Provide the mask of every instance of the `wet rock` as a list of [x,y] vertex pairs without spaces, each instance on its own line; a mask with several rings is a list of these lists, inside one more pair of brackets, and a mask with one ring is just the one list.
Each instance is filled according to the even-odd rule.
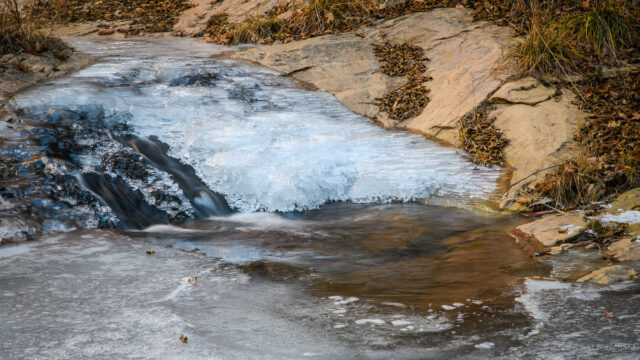
[[282,263],[269,262],[263,261],[255,261],[249,264],[238,267],[248,274],[254,277],[266,278],[273,281],[289,281],[303,278],[309,276],[312,272],[311,270]]
[[[29,54],[11,55],[3,56],[0,60],[0,99],[11,96],[21,90],[41,82],[65,75],[78,70],[94,62],[95,58],[79,52],[75,52],[69,49],[61,51],[50,51],[36,55]],[[25,72],[21,71],[11,64],[16,61],[23,64],[34,71]]]
[[532,241],[537,242],[546,247],[551,247],[557,244],[570,240],[582,233],[587,225],[582,215],[577,213],[570,213],[568,214],[561,214],[548,216],[530,223],[522,225],[517,227],[509,233],[514,238],[519,241]]
[[21,242],[30,240],[34,233],[39,229],[39,225],[34,221],[17,217],[10,217],[0,216],[0,245],[3,244]]
[[100,29],[97,34],[102,36],[103,35],[110,35],[114,33],[116,31],[113,29]]
[[626,211],[633,210],[640,210],[640,188],[636,188],[625,192],[617,197],[615,201],[610,204],[610,209],[605,213],[612,214],[618,214]]
[[134,191],[123,181],[119,178],[115,178],[109,175],[105,175],[94,173],[85,173],[81,175],[83,185],[94,193],[98,194],[104,203],[106,204],[117,214],[120,221],[118,225],[122,229],[142,229],[155,224],[167,224],[169,221],[166,213],[147,203],[142,194],[139,190]]
[[629,237],[628,237],[613,243],[609,248],[607,254],[612,258],[618,261],[640,261],[640,242]]
[[577,282],[591,282],[603,285],[607,285],[622,281],[629,280],[634,280],[638,278],[637,274],[635,270],[629,267],[621,265],[611,265],[613,266],[608,266],[595,271],[578,279]]
[[290,73],[298,69],[309,68],[291,75],[334,95],[351,110],[372,117],[387,127],[396,126],[395,122],[388,120],[384,114],[380,114],[372,99],[384,96],[388,89],[401,85],[404,79],[394,79],[382,74],[371,44],[388,41],[392,43],[409,43],[424,49],[426,55],[430,60],[428,74],[434,79],[429,83],[430,101],[420,115],[396,125],[401,128],[428,135],[453,144],[458,142],[458,120],[473,109],[501,84],[501,75],[494,71],[495,63],[501,56],[502,49],[511,35],[510,29],[483,22],[473,22],[472,10],[449,8],[435,10],[425,13],[415,13],[408,16],[386,21],[373,28],[361,28],[363,37],[352,34],[328,35],[286,44],[278,44],[251,49],[232,55],[237,58],[251,60],[285,73]]

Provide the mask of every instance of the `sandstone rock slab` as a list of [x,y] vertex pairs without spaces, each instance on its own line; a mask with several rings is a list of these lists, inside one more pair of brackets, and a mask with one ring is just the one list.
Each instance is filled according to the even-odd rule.
[[293,77],[314,84],[319,90],[326,91],[334,95],[351,110],[372,117],[376,116],[387,128],[396,125],[388,120],[384,113],[380,114],[373,102],[375,98],[384,95],[387,90],[404,82],[403,78],[391,78],[379,72],[379,63],[372,50],[371,44],[386,41],[398,43],[407,42],[422,47],[429,58],[427,73],[434,78],[426,85],[430,90],[430,102],[419,116],[401,123],[396,126],[442,140],[455,145],[458,141],[458,120],[484,100],[499,87],[504,77],[493,69],[502,55],[502,50],[512,35],[512,30],[485,22],[473,22],[473,11],[467,9],[447,8],[434,10],[424,13],[416,13],[400,18],[384,21],[371,28],[360,29],[362,37],[351,34],[328,35],[297,42],[259,47],[237,53],[233,57],[252,61],[285,73],[308,67],[309,70],[295,73]]
[[[495,118],[495,126],[502,131],[510,143],[504,150],[506,162],[513,167],[511,184],[518,184],[510,189],[509,197],[512,197],[518,188],[532,184],[538,181],[556,165],[571,157],[574,152],[575,144],[573,137],[575,133],[580,115],[580,109],[574,104],[575,96],[569,91],[564,91],[564,94],[557,98],[540,102],[535,105],[527,105],[526,102],[532,102],[541,98],[540,94],[534,94],[531,98],[525,99],[523,94],[517,94],[521,102],[516,104],[504,104],[500,105],[488,115]],[[506,94],[505,97],[515,100],[517,99]],[[546,94],[552,90],[547,88]]]
[[608,250],[608,255],[614,259],[618,261],[640,261],[640,242],[636,241],[632,238],[625,238],[611,244]]
[[228,15],[231,22],[241,22],[248,16],[255,16],[262,15],[267,11],[279,4],[282,0],[225,0],[221,1],[203,0],[189,0],[193,7],[184,11],[178,19],[172,30],[186,36],[191,36],[200,33],[204,31],[210,18],[213,16],[224,13]]
[[577,282],[591,282],[603,285],[607,285],[622,281],[629,280],[634,280],[638,278],[637,274],[635,270],[629,267],[622,265],[613,265],[602,268],[584,276],[578,279]]
[[560,214],[548,216],[530,223],[516,227],[510,234],[515,237],[519,237],[526,236],[534,239],[546,247],[551,247],[559,243],[564,242],[573,238],[585,230],[586,223],[581,214],[574,213],[568,214]]
[[640,188],[635,188],[620,194],[610,205],[610,209],[606,212],[612,214],[616,214],[632,210],[640,210]]
[[528,77],[504,84],[500,89],[498,89],[490,99],[495,102],[500,101],[515,104],[524,104],[534,106],[541,102],[546,101],[551,99],[555,93],[555,89],[545,86],[536,79],[532,77]]

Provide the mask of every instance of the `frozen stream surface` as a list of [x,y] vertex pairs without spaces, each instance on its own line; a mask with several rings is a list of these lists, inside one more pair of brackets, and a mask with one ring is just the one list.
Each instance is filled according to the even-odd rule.
[[18,98],[17,105],[36,112],[51,108],[77,108],[81,106],[101,106],[107,114],[124,113],[135,133],[144,136],[155,135],[170,146],[170,154],[191,165],[211,189],[225,195],[231,206],[243,212],[260,210],[281,211],[315,208],[331,200],[350,200],[356,202],[407,200],[449,195],[482,198],[492,193],[499,171],[477,167],[465,160],[458,151],[425,141],[423,137],[405,132],[390,132],[351,112],[329,94],[304,90],[293,80],[268,70],[229,60],[209,58],[221,49],[204,43],[164,41],[160,44],[150,44],[145,40],[136,41],[102,42],[89,49],[90,53],[105,57],[104,61],[76,74],[41,87]]
[[[101,61],[85,70],[18,95],[12,105],[21,111],[26,128],[11,146],[0,147],[0,161],[11,156],[19,163],[41,166],[32,175],[24,165],[22,176],[37,185],[21,193],[4,183],[0,200],[0,236],[25,223],[35,229],[31,241],[0,246],[0,359],[132,358],[159,359],[637,359],[640,352],[640,287],[634,282],[600,286],[529,279],[567,271],[551,261],[534,264],[505,233],[523,221],[519,218],[471,210],[466,206],[438,207],[423,202],[453,205],[486,200],[495,194],[499,170],[474,166],[458,152],[409,133],[384,130],[348,110],[330,95],[305,89],[303,85],[274,72],[218,56],[225,49],[187,39],[71,40],[78,49],[95,55]],[[117,225],[119,230],[97,229],[98,225]],[[234,213],[224,212],[223,197]]]

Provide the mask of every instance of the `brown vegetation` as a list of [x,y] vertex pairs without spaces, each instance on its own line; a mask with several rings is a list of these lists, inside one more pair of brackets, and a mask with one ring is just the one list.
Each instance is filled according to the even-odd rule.
[[[2,0],[0,3],[0,55],[16,53],[22,53],[39,54],[51,50],[58,53],[67,48],[67,45],[57,38],[45,34],[37,30],[30,19],[24,17],[20,10],[16,1],[12,0]],[[12,66],[22,71],[29,71],[25,64],[17,63]]]
[[575,138],[580,148],[579,155],[564,163],[535,187],[538,196],[549,196],[559,205],[569,207],[588,204],[589,202],[601,200],[634,187],[640,186],[640,69],[623,75],[607,78],[597,74],[578,85],[582,90],[582,95],[586,100],[583,105],[589,116],[586,122],[578,129]]
[[460,141],[460,147],[465,151],[470,154],[474,163],[486,166],[500,165],[504,165],[505,159],[503,150],[507,146],[509,142],[504,136],[502,132],[494,126],[495,118],[489,118],[488,114],[495,108],[490,103],[485,101],[472,112],[464,116],[460,121],[459,127]]
[[26,12],[41,25],[46,26],[52,24],[63,24],[90,21],[110,21],[131,20],[129,28],[123,32],[131,34],[137,34],[141,31],[152,32],[162,32],[171,31],[180,14],[191,6],[187,0],[132,0],[128,1],[106,0],[37,0],[24,8]]
[[428,59],[424,54],[424,50],[419,47],[405,43],[401,44],[393,44],[389,42],[373,45],[374,53],[382,64],[380,68],[381,72],[390,76],[406,76],[408,80],[406,84],[390,90],[381,98],[376,98],[376,104],[382,112],[386,112],[393,121],[400,122],[416,116],[420,114],[429,101],[428,95],[429,90],[423,85],[432,78],[423,74],[427,69],[425,63]]
[[300,9],[291,9],[288,17],[279,16],[289,9],[288,3],[276,6],[260,16],[250,16],[242,23],[229,23],[227,14],[220,14],[211,18],[204,34],[210,42],[224,44],[257,43],[271,43],[277,40],[287,42],[328,34],[353,30],[361,25],[370,23],[371,13],[375,8],[376,0],[311,0]]

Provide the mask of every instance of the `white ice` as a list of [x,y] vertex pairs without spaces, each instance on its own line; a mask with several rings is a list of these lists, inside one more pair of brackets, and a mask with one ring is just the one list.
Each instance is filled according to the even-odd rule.
[[[108,111],[131,112],[130,123],[138,134],[144,136],[156,135],[170,146],[172,155],[191,165],[211,189],[225,195],[231,205],[242,212],[263,211],[285,211],[315,208],[329,201],[377,202],[394,200],[407,201],[434,197],[486,198],[493,192],[499,171],[475,166],[454,149],[445,147],[408,132],[385,130],[347,109],[330,94],[302,89],[297,83],[272,71],[229,60],[205,58],[218,50],[198,44],[193,52],[165,45],[165,54],[153,54],[153,47],[143,40],[107,42],[92,53],[105,60],[74,75],[20,96],[15,100],[18,106],[64,107],[99,103]],[[217,74],[211,85],[170,85],[172,81],[182,76]],[[76,43],[81,51],[84,43]]]

